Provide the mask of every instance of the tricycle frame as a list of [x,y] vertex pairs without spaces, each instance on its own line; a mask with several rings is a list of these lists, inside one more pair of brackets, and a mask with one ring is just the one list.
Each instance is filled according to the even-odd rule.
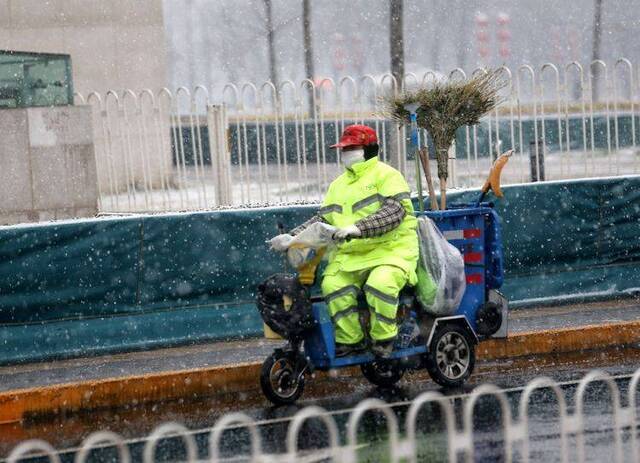
[[[393,376],[394,381],[402,377],[403,371],[426,368],[434,380],[444,386],[460,386],[471,374],[475,361],[475,346],[482,337],[490,337],[493,333],[479,335],[477,320],[479,310],[496,300],[497,293],[504,303],[501,313],[501,324],[506,326],[506,300],[496,291],[503,283],[503,265],[501,233],[499,219],[491,204],[483,203],[479,205],[451,206],[447,211],[428,211],[424,213],[434,221],[447,240],[461,251],[465,262],[466,288],[461,302],[455,313],[449,316],[435,317],[424,314],[416,315],[416,310],[405,310],[405,319],[410,316],[420,320],[420,333],[417,344],[393,351],[389,358],[378,359],[370,351],[343,357],[335,357],[334,329],[325,302],[320,298],[314,298],[312,308],[316,324],[309,334],[300,342],[289,343],[285,349],[276,350],[275,355],[296,366],[290,377],[299,378],[300,390],[304,387],[304,376],[316,370],[329,370],[358,365],[362,367],[366,377],[379,385],[393,382],[375,381],[364,371],[381,362],[400,373]],[[450,351],[434,351],[447,343],[442,340],[444,336],[452,337],[461,345],[460,352],[466,352],[468,359],[464,372],[455,378],[448,378],[438,370],[438,363],[455,363],[457,353]],[[264,392],[271,401],[277,404],[292,403],[300,396],[301,390],[296,392],[294,400],[278,398],[278,391],[264,390],[271,382],[263,365],[261,381]],[[506,337],[506,327],[501,332]],[[272,356],[266,361],[274,362]],[[297,359],[293,363],[290,358]]]

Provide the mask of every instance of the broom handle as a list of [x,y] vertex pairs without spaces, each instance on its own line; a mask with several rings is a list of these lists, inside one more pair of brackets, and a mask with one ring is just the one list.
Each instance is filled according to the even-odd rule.
[[419,154],[423,169],[425,174],[428,190],[430,205],[431,210],[434,211],[439,209],[438,207],[435,190],[433,184],[428,156],[427,148],[423,146],[423,148],[419,150]]
[[446,190],[447,180],[443,177],[441,177],[440,180],[441,200],[441,210],[446,210]]
[[410,114],[411,128],[411,143],[412,149],[414,153],[415,158],[416,174],[416,179],[418,194],[418,203],[420,212],[424,214],[424,205],[422,185],[421,179],[420,166],[418,144],[417,114],[414,112]]
[[417,153],[418,149],[414,149],[416,160],[415,159],[416,171],[416,178],[418,194],[418,204],[420,212],[424,214],[424,206],[423,193],[421,179],[421,175],[418,157]]
[[446,208],[447,199],[446,198],[447,181],[448,173],[448,165],[449,161],[448,156],[448,152],[449,148],[436,148],[437,152],[438,168],[438,175],[440,182],[440,194],[441,192],[440,201],[440,209],[444,211]]

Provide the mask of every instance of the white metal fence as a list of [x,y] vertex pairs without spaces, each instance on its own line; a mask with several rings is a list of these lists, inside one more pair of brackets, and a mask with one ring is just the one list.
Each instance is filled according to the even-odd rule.
[[[233,85],[212,89],[199,86],[191,91],[183,87],[174,92],[164,89],[155,94],[149,90],[76,95],[76,102],[93,105],[101,212],[184,210],[230,205],[269,204],[319,200],[329,182],[341,171],[338,161],[328,146],[336,141],[344,126],[352,122],[368,123],[377,129],[382,147],[381,158],[399,168],[413,186],[415,170],[407,154],[407,129],[380,118],[380,97],[405,87],[440,78],[458,79],[468,77],[462,69],[455,69],[445,76],[431,72],[421,76],[408,73],[400,84],[391,75],[352,77],[299,82],[285,81],[276,88],[272,83]],[[484,179],[494,154],[512,147],[517,153],[503,174],[505,184],[531,181],[532,175],[551,180],[640,173],[639,135],[637,67],[624,57],[612,62],[595,61],[584,67],[575,61],[560,67],[549,62],[536,69],[526,64],[515,69],[501,68],[507,84],[503,92],[504,103],[476,126],[463,128],[458,134],[456,149],[452,151],[449,187],[478,187]],[[600,96],[597,102],[592,97],[596,84]],[[486,71],[477,68],[472,74]],[[422,133],[420,143],[427,139]]]
[[[195,435],[208,431],[207,461],[297,462],[325,461],[330,457],[336,462],[354,462],[362,460],[362,452],[370,443],[359,434],[365,416],[374,413],[382,415],[384,424],[378,419],[376,426],[385,428],[385,444],[389,453],[388,458],[379,454],[374,460],[396,462],[405,461],[416,462],[429,437],[420,432],[418,416],[425,411],[427,404],[436,404],[444,421],[445,448],[437,460],[455,462],[460,458],[468,462],[475,461],[479,432],[473,424],[481,397],[492,396],[500,409],[500,417],[494,428],[500,430],[502,443],[500,461],[530,461],[532,444],[530,407],[534,393],[546,390],[554,395],[555,401],[547,403],[544,413],[554,412],[554,421],[558,423],[559,444],[553,461],[570,462],[599,461],[586,451],[586,441],[589,437],[589,412],[586,408],[586,393],[595,384],[605,385],[609,392],[611,423],[607,436],[600,444],[614,449],[607,458],[617,463],[625,461],[640,462],[640,450],[638,440],[638,388],[640,384],[640,368],[633,375],[615,378],[602,371],[592,370],[578,382],[557,383],[546,377],[538,377],[519,390],[502,390],[490,384],[479,385],[471,393],[460,396],[446,396],[434,391],[423,393],[408,404],[404,402],[389,404],[378,399],[366,399],[349,412],[343,435],[335,416],[345,411],[329,412],[317,406],[310,406],[300,410],[289,420],[274,420],[286,423],[286,444],[281,453],[266,452],[260,427],[270,423],[258,422],[243,413],[231,413],[220,418],[210,430],[190,430],[178,423],[166,423],[156,428],[144,441],[143,462],[150,463],[156,461],[156,449],[160,441],[170,438],[178,438],[182,441],[187,462],[199,461],[199,453]],[[60,455],[74,455],[75,463],[84,463],[93,451],[99,448],[111,447],[117,450],[119,460],[128,463],[132,458],[129,448],[131,442],[112,432],[101,431],[89,435],[78,448],[59,451],[43,440],[30,440],[16,446],[7,458],[7,463],[14,463],[35,456],[47,457],[52,463],[60,463]],[[231,457],[223,449],[227,432],[245,428],[250,439],[249,454],[239,455],[237,445]],[[299,450],[303,426],[312,419],[324,429],[313,436],[323,438],[329,444],[323,448]],[[616,379],[629,380],[625,407]],[[569,407],[564,390],[576,387],[573,407]],[[397,412],[398,407],[408,407],[403,428],[400,427]],[[514,414],[507,393],[521,393]],[[461,425],[457,422],[454,403],[463,399]],[[485,414],[497,411],[485,406],[481,409]]]

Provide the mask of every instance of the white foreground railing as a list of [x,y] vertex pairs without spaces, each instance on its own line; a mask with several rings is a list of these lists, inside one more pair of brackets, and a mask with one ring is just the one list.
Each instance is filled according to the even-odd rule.
[[[559,445],[554,460],[564,462],[594,461],[586,453],[587,428],[586,391],[596,383],[604,384],[609,390],[612,427],[600,432],[609,432],[613,437],[604,444],[614,447],[609,459],[613,462],[640,462],[640,451],[638,440],[637,391],[640,384],[640,368],[633,375],[615,378],[599,370],[591,371],[578,382],[557,383],[546,377],[539,377],[531,381],[523,388],[503,390],[489,384],[478,386],[471,393],[460,396],[446,396],[434,391],[423,393],[410,403],[388,404],[378,399],[366,399],[349,411],[328,412],[317,406],[306,407],[299,411],[286,423],[286,439],[281,453],[266,452],[260,427],[281,422],[258,422],[243,413],[231,413],[220,418],[210,430],[189,430],[179,423],[166,423],[156,428],[144,442],[143,463],[156,462],[156,448],[160,440],[180,438],[188,462],[198,461],[198,449],[194,435],[208,432],[207,461],[281,462],[321,461],[332,457],[333,461],[346,463],[359,461],[359,452],[373,443],[362,439],[358,433],[366,414],[374,413],[383,415],[386,427],[385,441],[389,454],[388,461],[395,462],[405,461],[418,462],[421,447],[429,438],[419,435],[418,416],[429,403],[439,407],[446,443],[439,460],[447,458],[449,462],[456,462],[460,456],[467,462],[475,462],[478,431],[473,424],[479,400],[488,395],[496,400],[500,409],[501,422],[494,425],[501,428],[500,437],[504,461],[531,461],[531,432],[529,407],[534,393],[543,390],[551,391],[555,397],[555,402],[547,402],[544,413],[555,412],[554,420],[559,426]],[[82,463],[88,460],[92,450],[108,447],[116,449],[120,461],[127,463],[131,461],[129,442],[113,432],[100,431],[92,434],[85,439],[79,448],[57,451],[43,440],[29,440],[15,447],[7,459],[7,463],[14,463],[30,457],[39,456],[47,457],[52,463],[59,463],[61,454],[75,454],[75,463]],[[223,457],[225,433],[240,429],[248,431],[250,454],[238,455],[238,447],[234,448],[233,457]],[[317,432],[311,437],[320,438],[328,443],[327,447],[301,450],[298,447],[304,424],[315,419],[323,428],[322,436]],[[569,412],[563,386],[576,387],[573,412]],[[626,407],[621,404],[621,394],[615,379],[629,380]],[[334,416],[349,413],[343,439]],[[514,417],[507,397],[511,393],[521,393]],[[408,406],[404,426],[400,428],[395,408]],[[462,425],[457,425],[454,403],[462,399]],[[484,405],[482,409],[485,414],[497,411]]]
[[[407,74],[402,82],[396,82],[392,75],[352,77],[295,83],[287,80],[275,87],[272,83],[235,85],[231,83],[216,89],[179,87],[174,93],[165,88],[156,93],[149,90],[76,95],[76,102],[90,104],[93,108],[101,212],[188,210],[230,205],[269,204],[320,200],[329,183],[342,169],[328,146],[335,142],[346,124],[366,122],[377,129],[382,149],[381,158],[403,171],[411,186],[415,184],[413,160],[407,158],[407,129],[380,118],[382,96],[444,76],[431,72],[424,75]],[[451,151],[450,187],[479,187],[489,171],[492,155],[513,147],[517,153],[503,173],[505,184],[528,182],[534,178],[552,180],[640,173],[637,110],[638,85],[635,66],[626,58],[607,63],[597,60],[584,67],[575,61],[560,67],[549,62],[537,68],[527,65],[500,68],[507,84],[503,91],[504,102],[478,125],[460,130],[457,149]],[[594,73],[598,75],[601,99],[593,101]],[[456,79],[468,77],[462,69],[454,69],[445,78]],[[427,134],[421,133],[420,144],[424,144]],[[472,75],[486,70],[477,68]]]

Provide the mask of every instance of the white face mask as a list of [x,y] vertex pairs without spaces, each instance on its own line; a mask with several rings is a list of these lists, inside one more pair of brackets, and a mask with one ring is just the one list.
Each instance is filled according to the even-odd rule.
[[354,150],[342,151],[340,156],[343,163],[348,169],[354,164],[358,162],[364,161],[364,149],[356,149]]

